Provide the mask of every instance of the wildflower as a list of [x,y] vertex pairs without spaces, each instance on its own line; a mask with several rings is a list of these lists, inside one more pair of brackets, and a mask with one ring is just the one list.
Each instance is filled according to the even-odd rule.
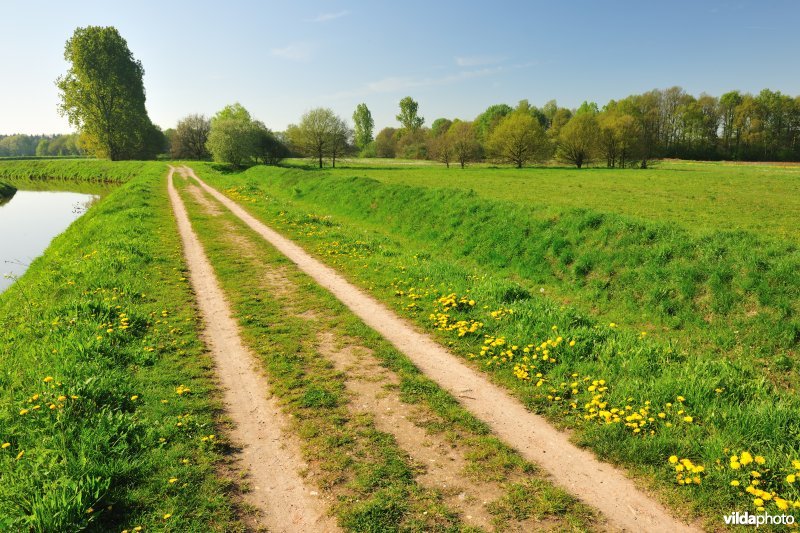
[[669,457],[669,463],[673,464],[677,464],[678,462],[678,457],[674,455],[673,455]]
[[762,456],[756,455],[754,459],[757,464],[761,465],[765,464],[765,458]]
[[[786,476],[786,482],[791,484],[794,483],[795,483],[796,479],[797,478],[795,474],[791,474]],[[4,447],[8,446],[7,445],[7,443],[2,446]]]
[[43,379],[43,380],[45,383],[49,383],[53,381],[54,379],[53,377],[49,376],[48,376]]
[[754,505],[758,507],[762,507],[764,504],[764,500],[760,498],[755,498],[753,501]]
[[753,458],[751,454],[750,453],[745,451],[741,453],[740,463],[743,465],[747,465],[753,462]]
[[165,520],[169,519],[172,515],[171,513],[167,513],[163,515],[163,519]]
[[693,417],[691,416],[686,416],[683,418],[684,422],[691,423],[693,422]]
[[136,401],[139,397],[138,395],[134,395],[130,397],[131,401]]
[[178,478],[174,477],[172,478],[170,478],[168,482],[171,484],[172,484],[178,481]]
[[88,514],[92,514],[94,511],[95,510],[91,507],[87,509],[86,513]]
[[1,445],[0,448],[5,449],[9,447],[10,447],[11,444],[8,442],[6,442]]
[[18,460],[22,458],[25,452],[26,451],[22,450],[17,454],[16,459],[17,460]]
[[28,413],[29,411],[29,409],[21,409],[19,412],[20,415],[24,415]]
[[730,482],[730,485],[736,487],[740,485],[740,482],[738,480],[734,480]]

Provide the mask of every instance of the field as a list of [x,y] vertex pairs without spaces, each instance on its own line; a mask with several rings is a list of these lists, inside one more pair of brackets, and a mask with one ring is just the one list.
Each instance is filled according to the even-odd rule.
[[[22,188],[45,185],[44,177],[122,183],[59,237],[18,282],[0,296],[0,473],[0,531],[120,531],[124,529],[234,531],[240,527],[229,496],[230,484],[215,473],[225,448],[225,439],[208,440],[217,430],[218,405],[196,326],[197,320],[165,191],[161,185],[166,165],[155,163],[51,163],[43,167],[29,162],[1,164],[0,177]],[[32,185],[23,176],[37,178]],[[59,179],[56,188],[66,185]]]
[[[263,222],[287,236],[476,368],[602,459],[622,467],[679,514],[714,530],[731,510],[800,513],[800,397],[797,392],[800,333],[800,257],[795,236],[798,175],[794,167],[665,161],[653,170],[470,167],[464,171],[429,164],[353,161],[343,168],[314,170],[297,161],[286,167],[256,166],[242,172],[207,163],[190,163],[198,175]],[[0,164],[0,180],[22,189],[105,183],[110,192],[67,230],[0,300],[0,433],[3,482],[0,492],[0,527],[43,531],[65,529],[233,530],[249,528],[248,481],[227,470],[236,447],[227,443],[228,430],[197,310],[164,186],[165,163],[18,160]],[[300,447],[308,478],[326,496],[330,514],[345,530],[481,530],[465,517],[478,506],[426,481],[426,450],[440,448],[461,457],[447,479],[495,495],[479,518],[486,529],[550,527],[561,531],[602,529],[602,515],[558,487],[410,363],[407,358],[185,177],[175,183],[238,323],[243,340],[263,368]],[[370,406],[366,393],[395,403],[409,434],[422,431],[418,449]]]
[[[516,201],[491,199],[492,194],[508,196],[512,170],[473,169],[470,173],[434,168],[304,170],[257,167],[237,175],[205,166],[200,174],[268,223],[286,233],[423,328],[437,332],[442,341],[516,392],[532,409],[548,414],[555,423],[577,430],[576,438],[604,457],[625,464],[663,487],[673,485],[694,509],[718,513],[757,500],[743,490],[757,474],[760,486],[776,490],[781,508],[799,499],[792,478],[800,452],[799,399],[791,384],[797,380],[798,306],[798,251],[793,240],[778,238],[782,232],[728,231],[720,211],[708,217],[704,229],[650,220],[651,202],[642,200],[619,207],[626,213],[604,212],[596,207],[612,200],[586,180],[584,197],[595,197],[595,208],[575,208],[547,194],[547,208],[526,205],[541,181],[559,191],[559,174],[574,175],[570,170],[528,169],[521,172],[531,189],[515,188]],[[703,466],[700,484],[678,482],[669,459],[674,456]],[[791,227],[792,213],[776,209],[776,196],[764,207],[758,197],[750,200],[756,210],[771,211],[776,226]],[[757,188],[766,167],[731,167],[745,188]],[[678,188],[690,171],[659,171],[663,189]],[[798,201],[786,188],[796,179],[790,169],[772,182],[784,184],[785,203]],[[726,165],[706,165],[701,172],[725,181]],[[746,459],[758,455],[759,470],[742,471],[741,453]],[[686,209],[701,219],[706,203],[697,198]],[[586,174],[606,176],[602,186],[609,188],[614,173],[596,169]],[[717,190],[717,202],[730,207],[736,203]],[[704,188],[702,173],[694,176],[696,191]],[[636,179],[638,170],[616,174]],[[656,194],[642,191],[632,197],[648,198]]]

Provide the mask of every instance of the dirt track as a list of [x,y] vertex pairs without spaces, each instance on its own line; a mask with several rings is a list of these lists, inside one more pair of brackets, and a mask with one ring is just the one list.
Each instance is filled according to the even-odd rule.
[[[459,400],[471,412],[490,426],[495,434],[517,450],[527,459],[536,463],[549,473],[553,481],[602,513],[612,528],[629,531],[669,532],[697,530],[672,516],[666,508],[641,490],[620,470],[599,460],[591,453],[572,444],[564,434],[555,429],[543,418],[530,412],[516,399],[427,336],[399,317],[389,309],[351,284],[335,271],[309,255],[303,249],[257,220],[237,204],[201,180],[189,169],[190,175],[208,192],[318,283],[332,293],[366,323],[410,358],[419,369]],[[197,288],[200,297],[205,289]]]
[[230,437],[241,450],[238,458],[248,475],[253,490],[245,495],[246,501],[260,511],[256,520],[270,531],[281,532],[314,531],[338,531],[334,520],[326,515],[324,502],[311,494],[314,489],[306,485],[299,472],[306,468],[300,457],[299,445],[286,430],[286,422],[275,400],[268,397],[268,386],[265,376],[256,368],[257,362],[241,341],[236,323],[212,268],[196,235],[193,231],[185,208],[173,184],[173,168],[168,176],[168,191],[178,225],[189,270],[189,276],[205,325],[204,338],[214,358],[216,372],[222,387],[225,410],[235,425]]

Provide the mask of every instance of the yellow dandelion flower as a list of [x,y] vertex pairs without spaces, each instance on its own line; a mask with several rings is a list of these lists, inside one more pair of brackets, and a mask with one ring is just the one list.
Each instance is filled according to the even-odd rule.
[[669,463],[674,464],[678,463],[678,457],[674,455],[673,455],[669,457]]
[[756,455],[754,459],[757,464],[761,465],[765,464],[765,459],[763,456],[757,455]]
[[746,451],[741,453],[740,461],[739,462],[743,465],[747,465],[753,462],[753,458],[751,454]]
[[45,383],[49,383],[55,380],[54,379],[54,378],[50,376],[48,376],[43,379],[43,380]]
[[165,520],[169,519],[172,515],[171,513],[167,513],[163,515],[163,519]]
[[730,485],[736,487],[740,485],[740,482],[738,480],[734,480],[730,482]]
[[1,445],[0,448],[5,449],[11,446],[12,445],[8,442],[6,442]]
[[29,411],[29,409],[21,409],[19,412],[20,415],[24,415],[28,413]]
[[[786,482],[791,484],[796,482],[797,477],[796,476],[795,474],[791,474],[786,476]],[[7,443],[2,446],[5,447],[6,447]]]
[[172,484],[178,481],[178,478],[174,477],[168,480],[169,483]]
[[25,453],[25,452],[26,451],[22,450],[17,454],[16,459],[17,460],[21,459]]
[[693,417],[691,416],[686,416],[683,418],[684,422],[691,423],[693,422]]
[[131,401],[135,401],[140,397],[137,395],[133,395],[130,397]]

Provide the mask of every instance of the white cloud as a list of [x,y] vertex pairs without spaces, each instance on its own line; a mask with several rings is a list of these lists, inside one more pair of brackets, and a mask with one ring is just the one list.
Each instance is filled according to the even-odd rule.
[[505,58],[501,56],[481,55],[477,55],[473,56],[459,56],[455,58],[455,61],[458,66],[465,67],[470,67],[496,64],[505,60]]
[[539,64],[535,61],[525,63],[503,66],[486,67],[481,69],[465,70],[455,73],[437,77],[392,76],[367,83],[358,88],[325,95],[329,99],[341,99],[366,96],[371,94],[400,92],[415,88],[451,84],[471,79],[489,76],[512,70],[527,68]]
[[270,51],[273,56],[295,61],[308,61],[310,58],[314,47],[308,43],[293,43],[281,48],[272,48]]
[[324,22],[332,20],[343,17],[350,12],[346,10],[334,13],[322,13],[315,18],[311,20],[314,22]]

